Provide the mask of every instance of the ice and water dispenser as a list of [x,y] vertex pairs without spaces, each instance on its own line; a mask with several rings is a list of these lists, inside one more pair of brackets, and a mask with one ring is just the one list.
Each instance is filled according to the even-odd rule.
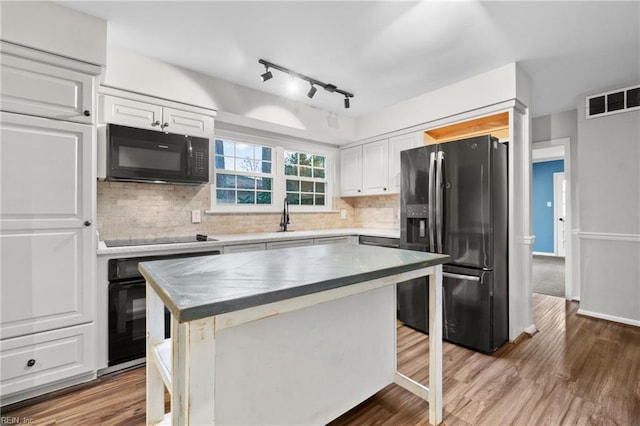
[[406,241],[407,245],[425,246],[425,250],[429,245],[429,204],[408,204],[405,209],[406,215]]

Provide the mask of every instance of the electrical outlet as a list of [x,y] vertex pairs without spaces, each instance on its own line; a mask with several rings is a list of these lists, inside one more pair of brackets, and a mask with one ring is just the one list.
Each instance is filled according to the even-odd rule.
[[192,210],[191,213],[191,219],[192,223],[200,223],[201,221],[201,214],[200,210]]
[[345,209],[340,209],[340,219],[346,219],[347,217],[347,210]]
[[547,207],[552,207],[552,202],[551,201],[547,201]]

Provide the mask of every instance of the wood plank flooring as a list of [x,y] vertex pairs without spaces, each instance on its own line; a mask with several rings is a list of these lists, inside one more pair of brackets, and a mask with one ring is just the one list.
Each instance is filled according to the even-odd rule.
[[[534,316],[539,332],[515,345],[507,344],[491,357],[444,342],[443,357],[444,425],[611,425],[640,426],[640,328],[576,315],[577,304],[555,297],[533,294]],[[2,416],[28,418],[35,425],[143,425],[145,420],[145,368],[137,369],[102,377],[91,386],[86,386],[72,392],[3,409]],[[391,385],[334,421],[330,425],[428,425],[427,403],[395,385]],[[398,326],[398,360],[400,371],[426,384],[428,377],[428,337],[403,326]]]

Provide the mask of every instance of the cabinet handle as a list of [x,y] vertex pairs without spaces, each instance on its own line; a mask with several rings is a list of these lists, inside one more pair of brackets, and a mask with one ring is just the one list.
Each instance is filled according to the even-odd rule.
[[84,110],[83,113],[85,116],[90,117],[91,115],[91,114],[90,110]]
[[168,122],[164,122],[161,126],[162,129],[163,127],[163,129],[167,127],[169,127],[169,123]]
[[387,190],[386,186],[384,189],[383,187],[383,191],[386,191]]
[[27,367],[32,367],[34,366],[36,362],[35,359],[29,359],[27,362]]
[[84,226],[86,227],[91,226],[92,222],[88,220],[84,222]]
[[152,123],[151,122],[151,126],[159,126],[161,124],[160,121],[156,121]]
[[361,192],[360,188],[359,190],[358,188],[357,192]]

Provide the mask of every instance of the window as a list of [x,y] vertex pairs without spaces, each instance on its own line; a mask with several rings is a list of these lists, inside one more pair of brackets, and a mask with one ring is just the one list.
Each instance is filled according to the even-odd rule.
[[273,196],[273,182],[272,165],[273,149],[270,147],[235,141],[216,139],[214,163],[215,167],[215,196],[216,204],[230,204],[271,205]]
[[214,145],[212,162],[214,179],[211,188],[212,212],[244,213],[253,212],[279,212],[282,208],[282,201],[286,196],[292,212],[314,212],[330,210],[333,179],[332,161],[338,150],[334,148],[291,139],[284,136],[280,139],[231,131],[219,130]]
[[325,206],[326,182],[326,156],[303,153],[299,152],[285,151],[284,156],[284,172],[286,179],[286,195],[290,205],[308,205]]

